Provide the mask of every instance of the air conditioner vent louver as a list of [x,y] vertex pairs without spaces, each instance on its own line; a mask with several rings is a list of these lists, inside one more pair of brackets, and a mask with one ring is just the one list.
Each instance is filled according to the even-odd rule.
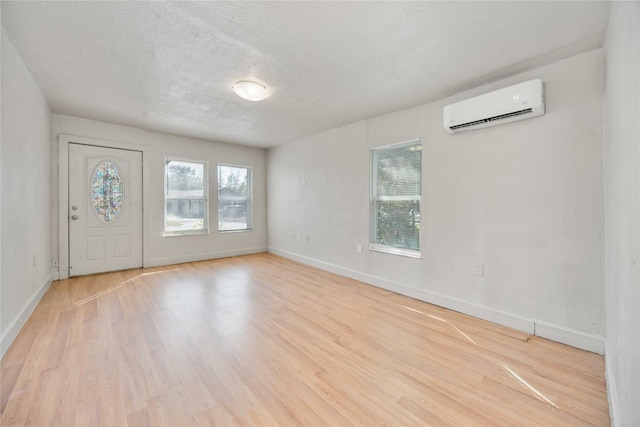
[[451,134],[462,131],[483,128],[544,115],[545,111],[543,95],[543,84],[541,80],[536,79],[445,106],[443,110],[444,128]]
[[530,113],[534,111],[530,108],[526,109],[513,112],[491,117],[484,119],[452,126],[450,126],[450,129],[454,130],[472,126],[483,124],[489,122],[502,120],[508,118]]

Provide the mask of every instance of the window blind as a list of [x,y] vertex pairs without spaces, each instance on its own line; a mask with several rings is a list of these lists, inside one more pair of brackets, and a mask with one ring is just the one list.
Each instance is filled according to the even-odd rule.
[[421,218],[420,207],[421,197],[422,147],[419,140],[407,143],[381,147],[372,149],[372,230],[371,249],[412,256],[419,256],[420,244],[420,226]]

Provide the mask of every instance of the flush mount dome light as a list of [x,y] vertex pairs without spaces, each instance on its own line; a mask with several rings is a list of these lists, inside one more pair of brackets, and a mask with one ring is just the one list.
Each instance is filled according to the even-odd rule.
[[236,94],[244,99],[251,101],[260,101],[266,99],[269,95],[267,88],[263,85],[257,82],[246,80],[242,80],[235,83],[232,87],[232,89]]

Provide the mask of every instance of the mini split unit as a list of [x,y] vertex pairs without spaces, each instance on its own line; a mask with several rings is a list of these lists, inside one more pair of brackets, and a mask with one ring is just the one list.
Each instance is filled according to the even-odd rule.
[[478,96],[445,106],[443,110],[444,127],[450,135],[462,131],[473,130],[508,123],[544,115],[545,109],[543,91],[543,82],[539,79],[535,79]]

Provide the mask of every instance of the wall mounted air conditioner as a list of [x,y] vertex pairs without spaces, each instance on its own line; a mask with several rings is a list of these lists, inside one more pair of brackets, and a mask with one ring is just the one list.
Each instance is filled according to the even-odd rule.
[[543,82],[538,78],[458,102],[445,106],[443,110],[444,128],[451,134],[462,131],[478,129],[535,117],[544,115],[545,111],[543,91]]

